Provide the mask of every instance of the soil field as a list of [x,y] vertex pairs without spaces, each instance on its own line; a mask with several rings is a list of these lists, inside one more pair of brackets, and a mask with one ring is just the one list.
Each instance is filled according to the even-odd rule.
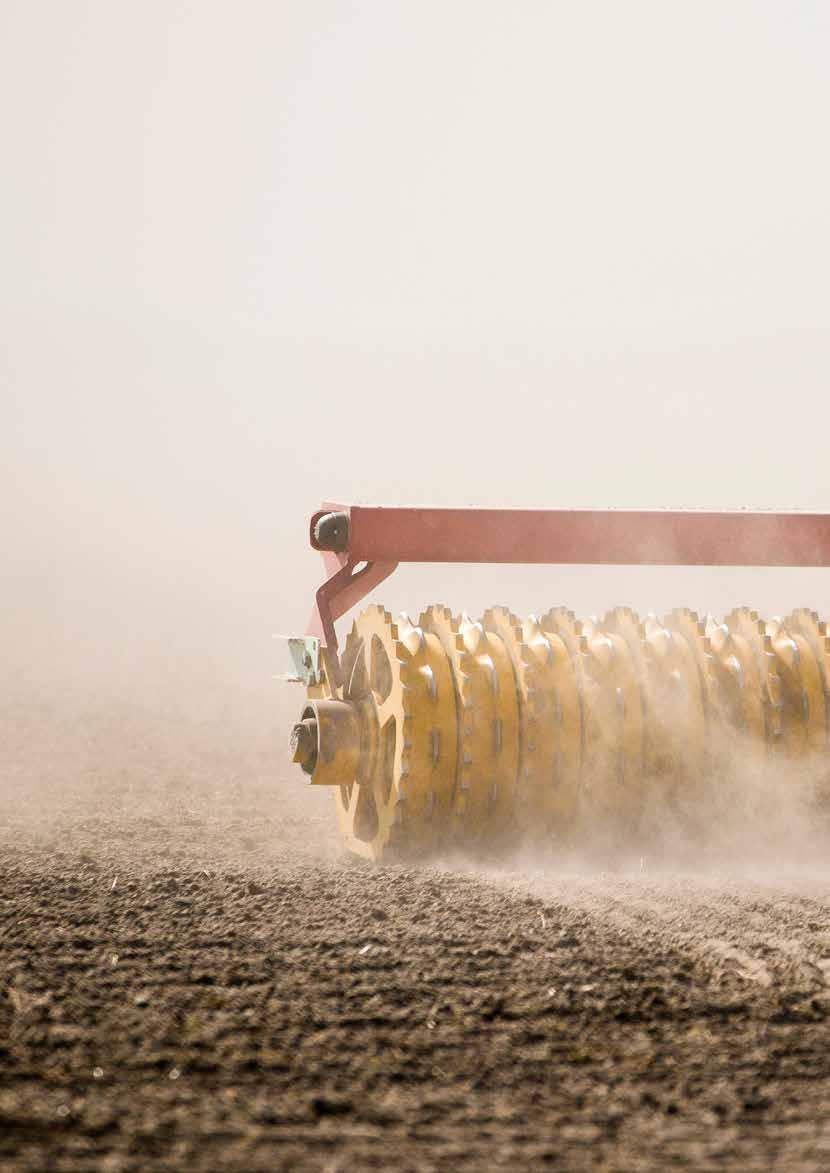
[[0,1166],[5,1170],[481,1168],[826,1168],[830,1163],[830,881],[772,869],[764,879],[637,868],[616,873],[535,865],[483,870],[467,864],[374,868],[348,861],[338,849],[328,795],[310,792],[285,768],[283,783],[269,777],[264,763],[239,775],[206,762],[160,784],[155,773],[86,777],[59,795],[15,782],[0,843]]

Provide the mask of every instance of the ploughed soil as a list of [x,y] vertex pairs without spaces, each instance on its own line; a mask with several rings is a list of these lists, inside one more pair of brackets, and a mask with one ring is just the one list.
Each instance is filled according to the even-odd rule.
[[465,862],[373,868],[342,856],[329,796],[306,789],[273,746],[247,759],[193,757],[167,774],[134,737],[125,750],[149,765],[125,771],[103,753],[58,763],[47,746],[39,775],[31,761],[5,779],[0,868],[0,1169],[9,1170],[480,1168],[827,1168],[830,1157],[830,876],[775,865],[737,875],[728,858],[707,870],[655,868],[646,859],[615,872],[541,859],[488,868]]

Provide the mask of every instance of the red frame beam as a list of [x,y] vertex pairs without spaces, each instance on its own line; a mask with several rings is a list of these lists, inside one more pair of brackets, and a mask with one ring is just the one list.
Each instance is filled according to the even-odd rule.
[[602,564],[627,565],[830,566],[830,514],[802,513],[571,509],[561,510],[466,509],[353,506],[345,510],[350,516],[349,553],[353,558],[366,561],[425,562]]
[[504,563],[830,567],[830,513],[750,511],[567,509],[537,510],[361,506],[327,503],[311,519],[311,544],[318,549],[313,533],[318,520],[327,513],[346,513],[350,519],[347,549],[337,553],[322,551],[329,580],[319,589],[310,633],[319,634],[336,660],[334,621],[403,562]]

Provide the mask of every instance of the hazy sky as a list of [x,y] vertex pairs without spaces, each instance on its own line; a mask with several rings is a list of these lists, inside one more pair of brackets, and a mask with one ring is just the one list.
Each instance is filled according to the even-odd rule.
[[[755,504],[829,508],[830,244],[830,5],[808,0],[666,0],[593,3],[472,0],[350,3],[138,0],[0,0],[0,364],[4,627],[47,648],[95,633],[102,645],[173,638],[264,651],[269,630],[303,629],[320,570],[306,543],[306,518],[320,500],[548,505]],[[455,606],[508,600],[521,609],[565,601],[584,611],[607,602],[648,604],[645,573],[593,571],[579,599],[573,572],[463,574],[411,569],[379,592],[389,603],[417,609],[441,596]],[[830,603],[826,577],[789,575],[734,578],[751,603]],[[683,571],[654,603],[710,605],[704,576]]]

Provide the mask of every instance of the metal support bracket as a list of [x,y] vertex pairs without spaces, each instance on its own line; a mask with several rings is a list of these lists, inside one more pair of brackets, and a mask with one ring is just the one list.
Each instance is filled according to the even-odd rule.
[[274,637],[285,641],[293,670],[280,675],[279,679],[291,683],[300,683],[308,687],[319,684],[321,675],[320,656],[320,640],[318,636],[304,635],[300,636],[278,636]]
[[396,562],[360,562],[352,558],[347,558],[344,564],[320,586],[316,594],[316,600],[309,624],[309,632],[319,634],[322,639],[327,672],[332,683],[338,685],[342,683],[338,654],[338,644],[334,622],[389,576],[398,567]]

